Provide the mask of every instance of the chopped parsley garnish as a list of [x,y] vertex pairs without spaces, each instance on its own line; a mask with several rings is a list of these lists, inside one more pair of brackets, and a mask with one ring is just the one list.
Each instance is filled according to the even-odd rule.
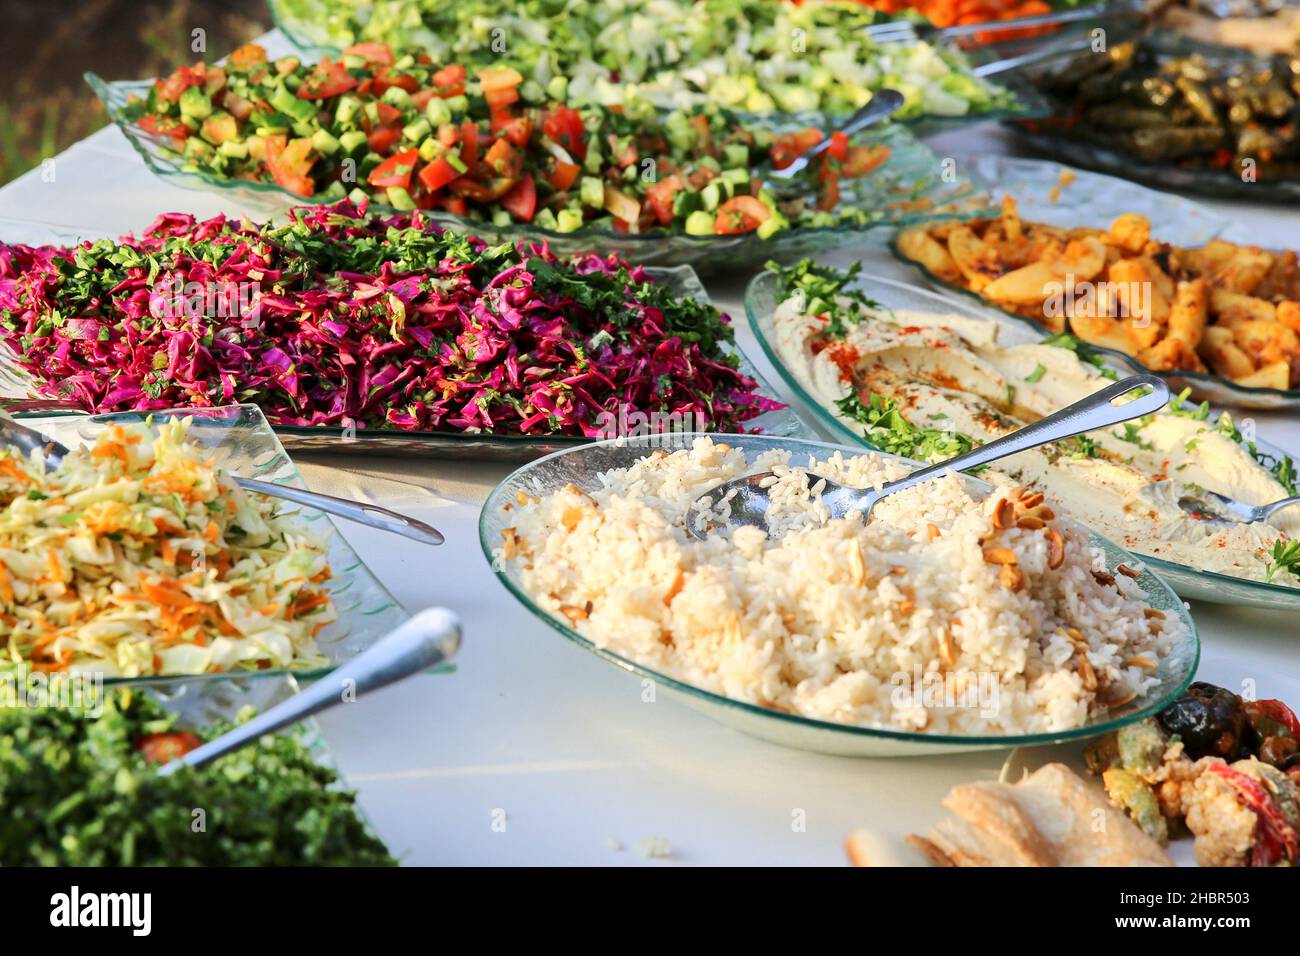
[[1285,540],[1279,539],[1274,545],[1272,552],[1272,561],[1267,563],[1266,581],[1270,581],[1279,570],[1287,570],[1300,577],[1300,540]]
[[1031,384],[1039,382],[1043,377],[1047,370],[1045,366],[1040,363],[1038,363],[1033,371],[1029,375],[1024,378],[1024,381]]
[[1072,351],[1082,361],[1094,366],[1103,377],[1113,380],[1118,380],[1119,374],[1107,366],[1104,357],[1090,345],[1067,332],[1058,332],[1042,340],[1039,344],[1062,348]]
[[853,285],[860,271],[861,263],[855,263],[845,270],[817,263],[807,258],[786,269],[775,262],[767,262],[766,269],[776,274],[778,297],[782,301],[798,294],[804,298],[802,310],[807,315],[826,315],[830,318],[824,333],[828,338],[841,339],[848,333],[850,327],[862,321],[870,311],[881,311],[884,306]]
[[834,403],[841,414],[865,426],[868,431],[867,438],[882,451],[922,461],[944,460],[967,452],[978,443],[962,433],[916,426],[904,417],[896,401],[873,392],[866,403],[857,395],[851,394]]

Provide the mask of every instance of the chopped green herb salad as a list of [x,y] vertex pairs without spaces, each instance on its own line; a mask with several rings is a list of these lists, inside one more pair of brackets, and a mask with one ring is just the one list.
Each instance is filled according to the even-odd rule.
[[156,774],[158,765],[185,753],[229,728],[218,724],[195,734],[177,728],[175,716],[143,692],[126,690],[107,694],[101,714],[63,708],[0,707],[0,866],[393,866],[395,860],[358,815],[354,794],[337,788],[334,771],[315,762],[303,741],[292,733],[271,734],[199,771],[184,768],[167,778]]

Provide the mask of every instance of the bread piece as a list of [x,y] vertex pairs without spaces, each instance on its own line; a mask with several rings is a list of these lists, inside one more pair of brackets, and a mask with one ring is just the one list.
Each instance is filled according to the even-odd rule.
[[939,823],[930,833],[930,842],[955,866],[1172,866],[1169,856],[1122,813],[1110,805],[1101,789],[1086,783],[1062,763],[1046,765],[1014,785],[984,782],[955,786],[943,803],[955,816]]

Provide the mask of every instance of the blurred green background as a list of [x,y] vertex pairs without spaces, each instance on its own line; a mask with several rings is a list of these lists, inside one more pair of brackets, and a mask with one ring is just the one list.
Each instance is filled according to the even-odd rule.
[[[270,17],[262,0],[0,0],[0,21],[6,25],[0,33],[0,184],[7,182],[105,124],[104,112],[81,75],[89,69],[108,79],[141,79],[165,74],[180,64],[221,57],[270,28]],[[192,52],[192,30],[205,30],[206,53]]]

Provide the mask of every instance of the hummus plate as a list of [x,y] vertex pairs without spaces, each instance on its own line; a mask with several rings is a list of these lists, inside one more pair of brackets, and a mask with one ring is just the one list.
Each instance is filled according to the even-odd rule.
[[[985,310],[884,278],[858,276],[844,290],[865,296],[887,327],[876,345],[853,329],[840,354],[816,355],[812,324],[778,299],[778,277],[769,271],[751,281],[745,298],[748,320],[769,360],[821,429],[839,440],[934,462],[961,451],[960,442],[986,441],[1008,429],[1084,395],[1101,372],[1068,349],[1046,347],[1041,336],[1015,321],[994,319]],[[1092,434],[1081,446],[1012,461],[1015,481],[1042,487],[1077,518],[1137,554],[1185,598],[1280,609],[1300,609],[1300,586],[1280,583],[1291,572],[1281,567],[1266,581],[1270,547],[1280,530],[1296,538],[1300,513],[1279,513],[1277,529],[1236,526],[1213,532],[1181,512],[1176,505],[1179,484],[1198,485],[1259,503],[1286,496],[1276,476],[1294,482],[1294,463],[1287,453],[1255,438],[1252,447],[1230,422],[1224,425],[1204,407],[1183,406],[1177,415],[1163,412],[1116,433]],[[862,374],[885,401],[862,403]],[[863,422],[902,422],[903,435]],[[875,367],[876,349],[890,358]],[[905,423],[901,410],[923,428]]]

